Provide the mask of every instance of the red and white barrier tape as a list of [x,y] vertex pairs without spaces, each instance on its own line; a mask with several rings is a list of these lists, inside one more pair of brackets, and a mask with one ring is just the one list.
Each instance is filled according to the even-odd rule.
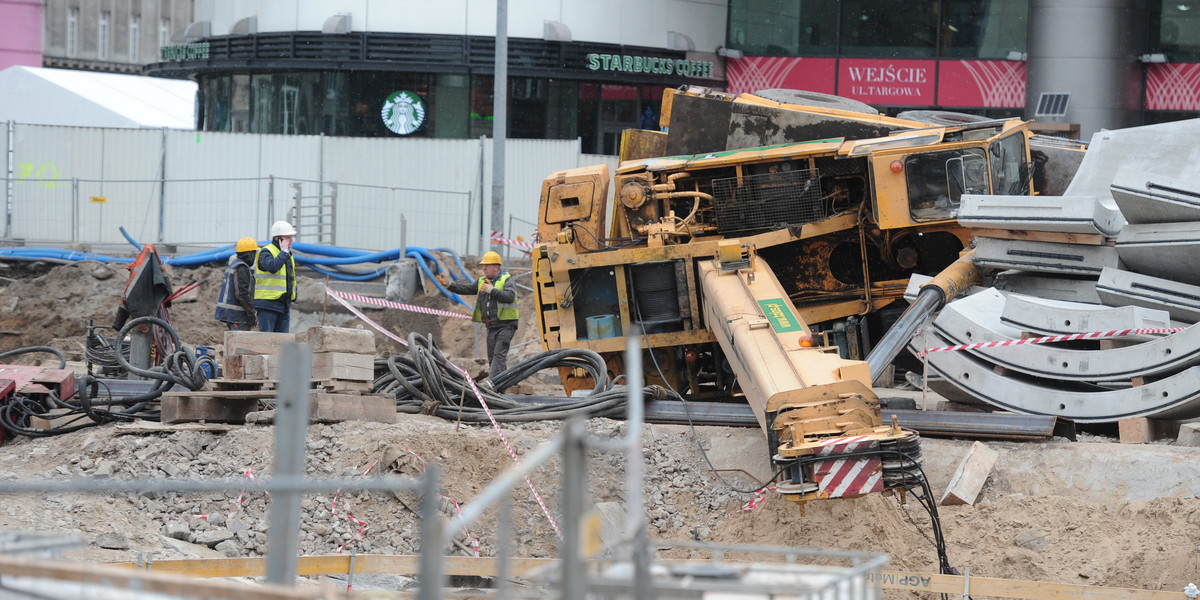
[[[505,447],[516,464],[520,464],[519,460],[516,455],[474,381],[468,373],[452,363],[449,363],[467,382],[475,396],[487,414],[495,430],[500,437]],[[406,346],[407,342],[399,338],[366,317],[342,300],[343,296],[354,296],[338,292],[334,292],[326,287],[326,293],[333,297],[345,306],[366,323],[382,333]],[[525,476],[524,478],[544,514],[560,540],[562,539],[561,531],[529,477]]]
[[732,516],[739,512],[750,512],[754,510],[765,501],[766,495],[768,491],[777,491],[773,485],[756,491],[754,497],[737,510],[730,512],[728,516]]
[[[345,514],[346,519],[359,526],[356,534],[346,541],[336,549],[335,553],[340,553],[351,543],[355,541],[361,540],[365,537],[363,533],[367,526],[366,522],[358,519],[349,514]],[[336,490],[331,503],[331,515],[336,518],[338,516],[337,509],[337,501],[340,495],[340,488]],[[377,459],[370,467],[359,476],[359,480],[365,478],[374,468],[380,464],[381,459]]]
[[1036,338],[1015,339],[949,346],[927,349],[915,354],[920,359],[930,353],[939,352],[1002,347],[1031,344],[1049,343],[1075,340],[1108,338],[1132,335],[1169,334],[1183,331],[1183,328],[1135,328],[1131,329],[1059,335]]
[[491,236],[491,245],[504,245],[520,249],[528,253],[535,247],[535,243],[519,240],[515,240],[505,237],[504,233],[497,231],[492,231]]
[[[483,408],[495,430],[498,434],[515,464],[520,465],[519,460],[483,397],[473,379],[468,373],[452,363],[447,363],[452,367],[465,379]],[[559,539],[563,539],[560,529],[528,475],[523,476],[532,493]]]
[[337,295],[332,293],[327,287],[325,292],[332,297],[344,307],[356,316],[381,333],[397,342],[403,346],[408,346],[408,342],[384,328],[369,318],[360,311],[354,307]]
[[[463,517],[460,505],[457,500],[451,497],[439,494],[439,497],[452,503],[455,509],[457,515],[462,523],[464,531],[470,543],[475,557],[479,558],[480,541],[471,534]],[[405,446],[405,450],[420,462],[420,472],[424,474],[426,467],[426,463],[422,457],[410,449]]]
[[388,308],[433,315],[457,318],[470,319],[471,315],[463,313],[447,311],[412,305],[393,302],[384,299],[368,296],[337,291],[326,288],[325,290],[327,294],[336,298],[340,297],[345,299]]

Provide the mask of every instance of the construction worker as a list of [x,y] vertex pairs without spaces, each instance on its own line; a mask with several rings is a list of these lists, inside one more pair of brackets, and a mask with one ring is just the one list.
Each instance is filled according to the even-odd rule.
[[489,380],[507,368],[507,355],[518,324],[518,310],[515,283],[509,284],[510,274],[502,269],[501,257],[497,252],[489,251],[480,260],[485,275],[475,282],[448,282],[440,272],[437,276],[440,283],[452,292],[462,294],[477,294],[472,320],[484,323],[487,333],[487,351],[489,362]]
[[296,298],[295,261],[291,252],[296,230],[291,224],[285,221],[278,221],[271,226],[270,231],[272,242],[260,250],[255,261],[255,279],[254,306],[257,311],[259,331],[289,333],[290,321],[290,305]]
[[254,306],[254,277],[250,265],[254,263],[258,247],[256,240],[252,237],[246,237],[239,240],[235,247],[235,251],[225,272],[215,312],[215,319],[226,323],[229,330],[251,330],[257,325],[257,315]]

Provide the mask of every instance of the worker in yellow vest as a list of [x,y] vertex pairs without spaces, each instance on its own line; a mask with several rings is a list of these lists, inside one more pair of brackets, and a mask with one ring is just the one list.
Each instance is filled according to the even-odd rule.
[[258,317],[258,327],[260,331],[288,333],[290,328],[290,305],[296,298],[295,262],[291,252],[296,230],[291,224],[285,221],[278,221],[271,226],[270,233],[272,241],[258,252],[255,262],[255,281],[254,304]]
[[510,274],[502,269],[501,257],[497,252],[489,251],[481,259],[480,263],[484,271],[484,276],[475,281],[448,282],[440,272],[437,276],[440,282],[453,293],[478,295],[471,320],[485,324],[487,335],[487,350],[489,362],[489,379],[495,380],[495,376],[507,368],[507,355],[518,324],[518,311],[515,282],[510,282]]

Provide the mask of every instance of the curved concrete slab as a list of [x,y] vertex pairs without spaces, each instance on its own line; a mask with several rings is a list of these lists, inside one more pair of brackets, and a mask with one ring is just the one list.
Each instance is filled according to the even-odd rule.
[[1110,190],[1113,199],[1130,224],[1200,221],[1200,178],[1168,176],[1124,166],[1116,174],[1111,183]]
[[1096,283],[1095,278],[1077,279],[1044,275],[1016,270],[1011,270],[998,274],[994,281],[994,286],[1002,291],[1058,300],[1104,305],[1096,291]]
[[1115,237],[1121,230],[1126,221],[1116,206],[1106,205],[1093,196],[1031,196],[963,194],[958,217],[959,224],[968,227],[1063,233],[1098,234]]
[[1134,306],[1112,307],[1034,297],[1014,293],[1007,296],[1000,318],[1002,323],[1024,332],[1030,332],[1042,335],[1057,335],[1119,330],[1138,328],[1167,328],[1174,327],[1167,311]]
[[981,237],[976,239],[974,264],[1001,269],[1018,269],[1026,271],[1075,275],[1098,276],[1104,268],[1118,268],[1121,262],[1114,247],[1015,240]]
[[[929,355],[928,370],[964,392],[997,408],[1025,414],[1061,416],[1082,423],[1105,423],[1133,417],[1184,419],[1200,417],[1200,367],[1192,367],[1168,377],[1139,386],[1113,390],[1093,386],[1055,387],[1045,380],[1027,379],[996,373],[991,365],[975,360],[971,355],[961,352],[941,352]],[[914,338],[913,349],[940,342],[926,330]]]
[[1096,291],[1104,304],[1112,306],[1132,305],[1168,311],[1173,319],[1189,323],[1200,323],[1200,287],[1117,269],[1104,268],[1096,284]]
[[[930,356],[967,352],[986,362],[1035,377],[1057,380],[1098,383],[1103,382],[1127,382],[1136,377],[1150,377],[1174,372],[1200,364],[1200,326],[1192,326],[1179,333],[1136,344],[1098,350],[1082,350],[1044,344],[1035,344],[939,353]],[[1002,322],[999,316],[1003,312],[1004,298],[997,293],[969,297],[975,302],[955,301],[946,306],[935,320],[932,327],[938,337],[952,345],[1020,338],[1019,331]]]
[[1200,286],[1200,273],[1193,261],[1200,255],[1200,222],[1177,222],[1128,225],[1117,238],[1114,246],[1122,262],[1132,270],[1147,275]]

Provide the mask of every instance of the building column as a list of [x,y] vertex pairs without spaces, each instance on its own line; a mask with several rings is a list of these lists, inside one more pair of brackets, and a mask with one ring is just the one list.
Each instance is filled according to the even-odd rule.
[[[1081,138],[1088,139],[1100,129],[1115,129],[1139,125],[1144,83],[1143,66],[1138,60],[1146,34],[1146,11],[1137,0],[1030,0],[1025,110],[1026,117],[1054,122],[1079,123]],[[1070,93],[1066,116],[1051,120],[1034,115],[1042,93]]]

